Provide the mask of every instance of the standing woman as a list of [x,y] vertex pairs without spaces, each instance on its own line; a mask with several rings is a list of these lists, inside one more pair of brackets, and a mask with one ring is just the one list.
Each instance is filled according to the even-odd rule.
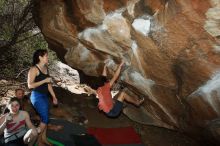
[[48,54],[47,50],[42,49],[36,50],[33,56],[33,61],[32,66],[29,71],[28,74],[28,78],[27,83],[28,81],[28,88],[33,89],[30,98],[31,102],[40,116],[41,120],[40,124],[37,130],[39,134],[38,145],[45,145],[43,144],[51,145],[48,141],[46,136],[47,126],[49,122],[49,101],[48,96],[49,98],[49,93],[51,94],[53,102],[53,104],[57,104],[58,102],[52,87],[51,83],[52,79],[49,75],[48,68]]

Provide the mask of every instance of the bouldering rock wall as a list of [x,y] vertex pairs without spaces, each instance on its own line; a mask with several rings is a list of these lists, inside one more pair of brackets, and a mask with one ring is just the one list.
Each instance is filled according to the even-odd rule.
[[145,97],[145,101],[142,107],[145,115],[151,119],[151,122],[145,123],[167,128],[180,130],[186,132],[193,132],[209,128],[213,120],[218,120],[220,113],[220,74],[219,70],[220,64],[220,48],[219,44],[220,28],[220,1],[218,0],[64,0],[40,0],[35,2],[34,16],[51,49],[56,51],[61,60],[76,69],[82,70],[85,74],[96,76],[100,75],[105,61],[106,61],[109,79],[122,58],[126,63],[120,78],[123,84],[128,87],[133,96],[141,96]]

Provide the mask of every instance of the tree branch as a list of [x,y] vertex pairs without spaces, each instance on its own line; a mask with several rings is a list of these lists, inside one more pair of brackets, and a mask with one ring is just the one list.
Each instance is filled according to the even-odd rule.
[[15,44],[25,41],[28,39],[29,39],[36,36],[40,34],[41,33],[37,33],[31,36],[27,37],[25,37],[25,38],[18,41],[17,40]]
[[24,68],[21,72],[20,71],[16,77],[17,79],[20,75],[21,74],[25,71],[29,69],[29,67],[25,69]]

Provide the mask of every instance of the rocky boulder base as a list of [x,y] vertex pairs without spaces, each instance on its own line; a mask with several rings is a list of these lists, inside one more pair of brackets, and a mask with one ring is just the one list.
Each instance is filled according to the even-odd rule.
[[[109,79],[122,58],[126,62],[126,66],[123,70],[120,79],[125,86],[129,89],[133,96],[145,97],[145,102],[142,106],[141,111],[141,115],[149,118],[143,123],[183,131],[197,136],[203,133],[203,129],[211,130],[219,128],[218,123],[212,120],[218,120],[220,113],[220,75],[219,71],[220,63],[220,42],[219,38],[220,34],[219,20],[220,12],[220,4],[219,0],[115,0],[69,0],[65,1],[55,0],[40,0],[35,3],[34,16],[51,49],[57,52],[60,59],[65,62],[73,68],[81,70],[88,75],[99,76],[105,62],[107,62],[108,73]],[[214,138],[219,138],[218,129],[215,133]]]

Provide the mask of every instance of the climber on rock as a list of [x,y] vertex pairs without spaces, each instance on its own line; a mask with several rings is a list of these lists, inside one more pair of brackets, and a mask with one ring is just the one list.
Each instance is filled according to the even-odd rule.
[[104,84],[97,88],[97,90],[90,88],[92,87],[86,86],[84,88],[86,92],[90,95],[90,94],[94,94],[98,99],[99,100],[98,105],[99,109],[103,111],[108,117],[118,117],[121,112],[123,108],[123,102],[126,101],[135,105],[138,106],[144,102],[144,98],[140,99],[133,97],[132,97],[125,93],[124,89],[118,93],[118,97],[117,94],[115,97],[117,98],[112,98],[111,91],[111,89],[114,84],[118,78],[120,74],[122,66],[124,65],[124,60],[123,62],[122,60],[113,76],[113,77],[109,82],[106,77],[107,75],[106,64],[105,64],[103,69],[102,76]]

